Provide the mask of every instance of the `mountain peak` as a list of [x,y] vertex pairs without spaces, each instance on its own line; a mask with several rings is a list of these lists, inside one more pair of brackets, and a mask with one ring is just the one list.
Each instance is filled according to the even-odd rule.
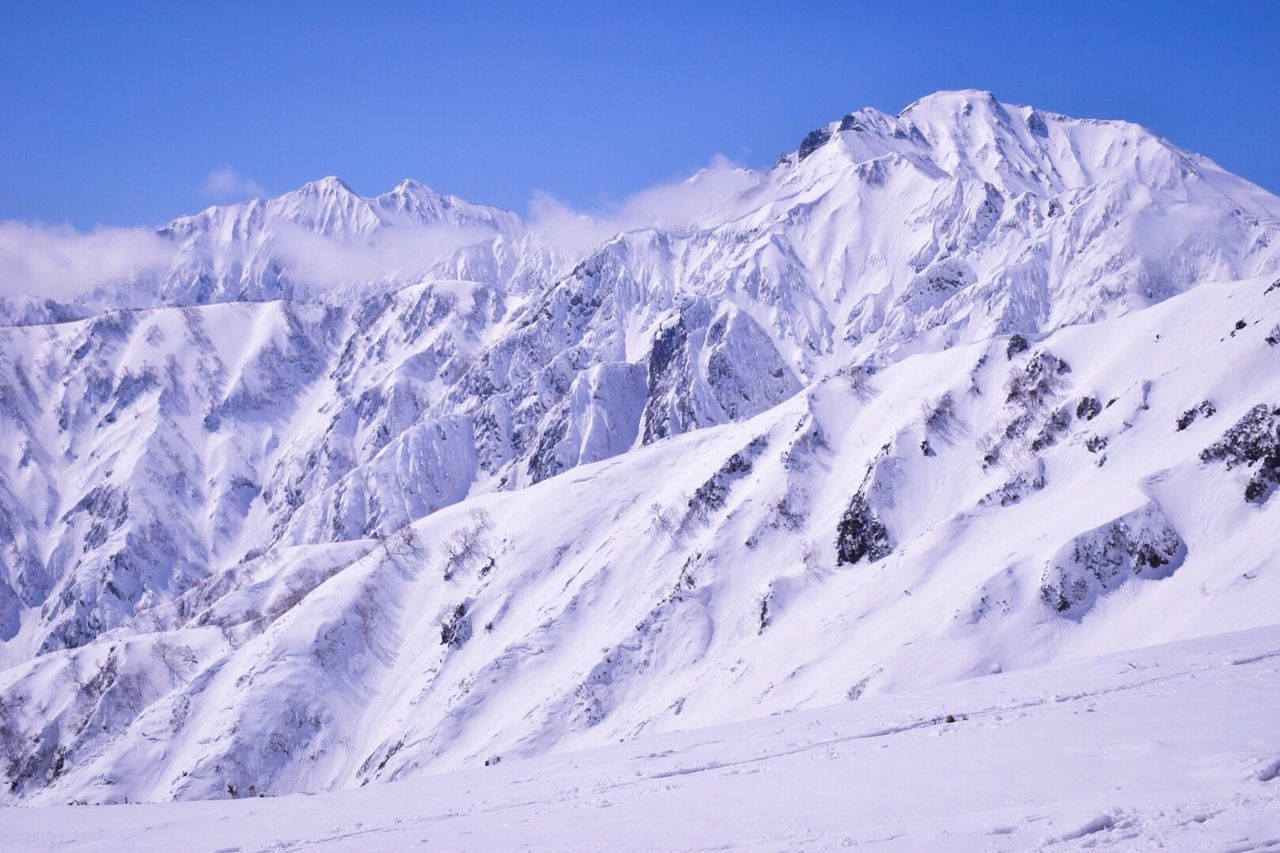
[[938,105],[967,104],[983,103],[994,105],[1003,103],[989,90],[965,88],[950,90],[939,90],[922,97],[903,108],[899,115],[904,115],[916,109]]
[[412,178],[405,178],[398,183],[392,190],[393,193],[416,193],[429,192],[435,194],[434,190],[420,181]]
[[[907,161],[956,179],[983,181],[1004,194],[1050,195],[1103,183],[1186,189],[1193,176],[1206,177],[1205,164],[1151,131],[1125,121],[1078,119],[1029,106],[1001,102],[991,91],[974,89],[936,91],[907,105],[895,116],[866,107],[807,133],[795,150],[782,156],[777,165],[794,169],[820,152],[813,176],[843,174],[845,169],[888,158]],[[1256,215],[1272,203],[1241,186],[1239,179],[1224,175],[1211,181],[1233,196],[1236,204]]]
[[[778,162],[800,162],[845,132],[871,132],[873,136],[905,141],[912,138],[910,131],[916,124],[915,119],[927,117],[934,122],[958,123],[972,115],[976,109],[984,109],[1001,121],[1008,120],[1008,111],[991,91],[974,89],[938,90],[910,103],[894,117],[868,107],[850,112],[837,122],[832,122],[811,131],[804,137],[794,154],[783,155]],[[874,156],[898,151],[901,146],[890,143],[891,150],[878,151]]]
[[340,193],[356,195],[354,191],[347,183],[337,176],[331,175],[304,184],[295,192],[305,194],[331,194]]

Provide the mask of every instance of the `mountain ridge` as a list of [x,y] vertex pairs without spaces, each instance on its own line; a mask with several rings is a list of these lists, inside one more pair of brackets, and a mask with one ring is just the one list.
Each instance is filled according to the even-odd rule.
[[1158,634],[1172,640],[1262,621],[1274,578],[1265,558],[1279,395],[1269,366],[1280,331],[1280,200],[1133,125],[1070,119],[963,91],[924,98],[895,117],[867,110],[851,113],[762,173],[715,168],[623,207],[575,242],[510,214],[403,181],[389,193],[363,198],[334,177],[275,198],[212,208],[169,226],[184,249],[170,269],[73,305],[83,318],[0,328],[0,422],[14,441],[0,452],[0,730],[8,800],[192,798],[316,790],[829,702],[1144,643],[1132,622],[1166,609]]

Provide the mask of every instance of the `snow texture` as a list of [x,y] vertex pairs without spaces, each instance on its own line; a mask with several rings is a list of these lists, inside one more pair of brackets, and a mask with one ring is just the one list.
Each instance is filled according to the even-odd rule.
[[474,769],[315,796],[212,802],[9,809],[2,814],[7,849],[136,850],[140,851],[316,848],[359,851],[418,847],[460,851],[511,849],[705,850],[866,849],[894,851],[1269,850],[1280,818],[1280,736],[1274,724],[1275,697],[1280,688],[1280,631],[1271,628],[1090,659],[1036,671],[981,677],[926,692],[901,694],[523,761],[487,761]]
[[[868,108],[825,126],[694,224],[634,226],[585,249],[558,244],[518,217],[408,183],[366,199],[331,177],[284,196],[206,210],[161,229],[177,258],[164,273],[108,283],[71,301],[11,300],[0,307],[0,802],[26,805],[216,799],[325,792],[470,767],[514,781],[525,758],[569,775],[564,753],[660,735],[697,752],[687,731],[962,681],[1276,622],[1280,465],[1280,199],[1130,123],[1074,119],[967,91],[935,93],[892,116]],[[1129,820],[1176,832],[1147,799],[1116,813],[1107,802],[1050,832],[1065,844],[1127,831]],[[805,836],[769,836],[758,820],[743,841],[799,845]],[[1011,822],[1010,846],[1050,837]],[[1048,729],[1029,723],[1025,737],[1048,748]],[[847,774],[891,772],[873,762]]]

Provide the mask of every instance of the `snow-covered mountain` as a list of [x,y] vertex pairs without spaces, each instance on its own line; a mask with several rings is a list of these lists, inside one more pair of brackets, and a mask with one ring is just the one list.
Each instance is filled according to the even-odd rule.
[[12,808],[3,813],[6,847],[13,850],[144,851],[257,849],[396,850],[423,846],[461,852],[511,848],[670,851],[868,848],[896,853],[943,849],[963,853],[1039,850],[1268,850],[1280,819],[1280,732],[1274,724],[1275,697],[1280,688],[1280,629],[1273,627],[1124,652],[1031,671],[970,679],[928,691],[897,694],[710,728],[666,733],[623,743],[313,796],[81,807]]
[[219,797],[321,790],[945,683],[974,675],[1274,622],[1280,583],[1273,557],[1280,447],[1280,199],[1131,123],[1069,119],[970,91],[936,93],[892,116],[862,109],[813,132],[767,172],[739,174],[731,192],[706,192],[707,172],[685,185],[699,210],[626,228],[584,251],[511,214],[406,183],[368,199],[330,177],[278,198],[210,209],[161,229],[175,259],[165,271],[108,283],[75,303],[10,309],[0,340],[0,575],[0,758],[9,800],[53,802]]
[[[411,236],[411,241],[400,247],[406,261],[430,252],[449,253],[468,244],[498,237],[514,239],[525,230],[519,216],[505,210],[473,204],[453,196],[440,194],[416,181],[404,180],[390,192],[371,198],[360,197],[337,177],[326,177],[279,197],[208,209],[196,215],[176,219],[159,233],[176,242],[178,261],[159,284],[159,297],[167,304],[199,304],[214,302],[316,296],[317,291],[306,278],[322,273],[316,264],[307,264],[310,255],[319,255],[323,264],[331,244],[374,247],[388,233]],[[348,283],[360,283],[361,275],[370,273],[356,264]],[[390,266],[384,273],[392,278],[400,271]],[[338,259],[348,254],[329,250]]]

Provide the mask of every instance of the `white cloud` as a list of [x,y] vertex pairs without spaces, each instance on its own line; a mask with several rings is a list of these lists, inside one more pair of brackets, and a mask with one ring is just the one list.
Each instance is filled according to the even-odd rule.
[[[5,221],[0,222],[0,297],[25,296],[69,300],[105,285],[129,283],[145,276],[167,274],[191,249],[144,228],[99,228],[84,233],[66,225],[52,226]],[[495,232],[483,227],[426,226],[388,229],[367,242],[340,242],[286,223],[276,223],[268,252],[283,265],[292,281],[320,290],[421,275],[462,248],[492,236]],[[222,257],[210,259],[218,270],[230,264],[247,262],[253,247],[239,246],[237,251],[225,246],[217,250]]]
[[234,201],[263,196],[267,194],[264,188],[254,180],[240,175],[231,166],[223,166],[212,171],[207,175],[201,187],[202,194],[211,199],[221,201],[229,200]]
[[290,278],[309,287],[328,289],[357,284],[413,277],[424,273],[462,248],[493,236],[497,232],[481,226],[457,227],[442,225],[388,229],[377,234],[368,242],[339,242],[296,226],[277,225],[270,251],[281,260]]
[[76,296],[100,285],[166,269],[174,258],[175,246],[151,231],[139,228],[99,228],[89,232],[79,232],[69,226],[44,226],[11,221],[0,222],[0,296],[27,295],[60,299]]
[[623,229],[603,215],[593,215],[574,210],[547,193],[538,191],[531,199],[528,206],[532,232],[540,239],[567,255],[576,256],[593,248]]
[[[192,248],[142,228],[102,228],[82,232],[67,226],[49,226],[9,221],[0,223],[0,296],[27,295],[60,299],[74,298],[97,287],[165,273]],[[565,258],[576,258],[619,233],[649,228],[685,229],[728,219],[745,206],[741,204],[762,177],[721,157],[688,179],[661,184],[636,193],[621,202],[588,211],[576,210],[543,193],[530,200],[530,233]],[[491,237],[495,232],[483,227],[428,226],[392,228],[377,233],[370,241],[339,242],[284,223],[274,224],[269,250],[285,267],[291,279],[306,286],[324,289],[419,276],[466,246]],[[222,195],[260,192],[262,188],[225,167],[210,174],[203,190]],[[241,258],[227,246],[218,247],[216,257],[207,258],[219,270],[249,261],[262,245],[240,245]]]
[[590,250],[617,233],[647,228],[684,229],[732,216],[741,198],[760,182],[760,174],[735,164],[724,156],[716,156],[708,166],[686,179],[657,185],[637,192],[620,203],[594,211],[581,211],[570,208],[547,193],[536,193],[529,203],[531,227],[535,235],[551,243],[567,254],[574,255]]

